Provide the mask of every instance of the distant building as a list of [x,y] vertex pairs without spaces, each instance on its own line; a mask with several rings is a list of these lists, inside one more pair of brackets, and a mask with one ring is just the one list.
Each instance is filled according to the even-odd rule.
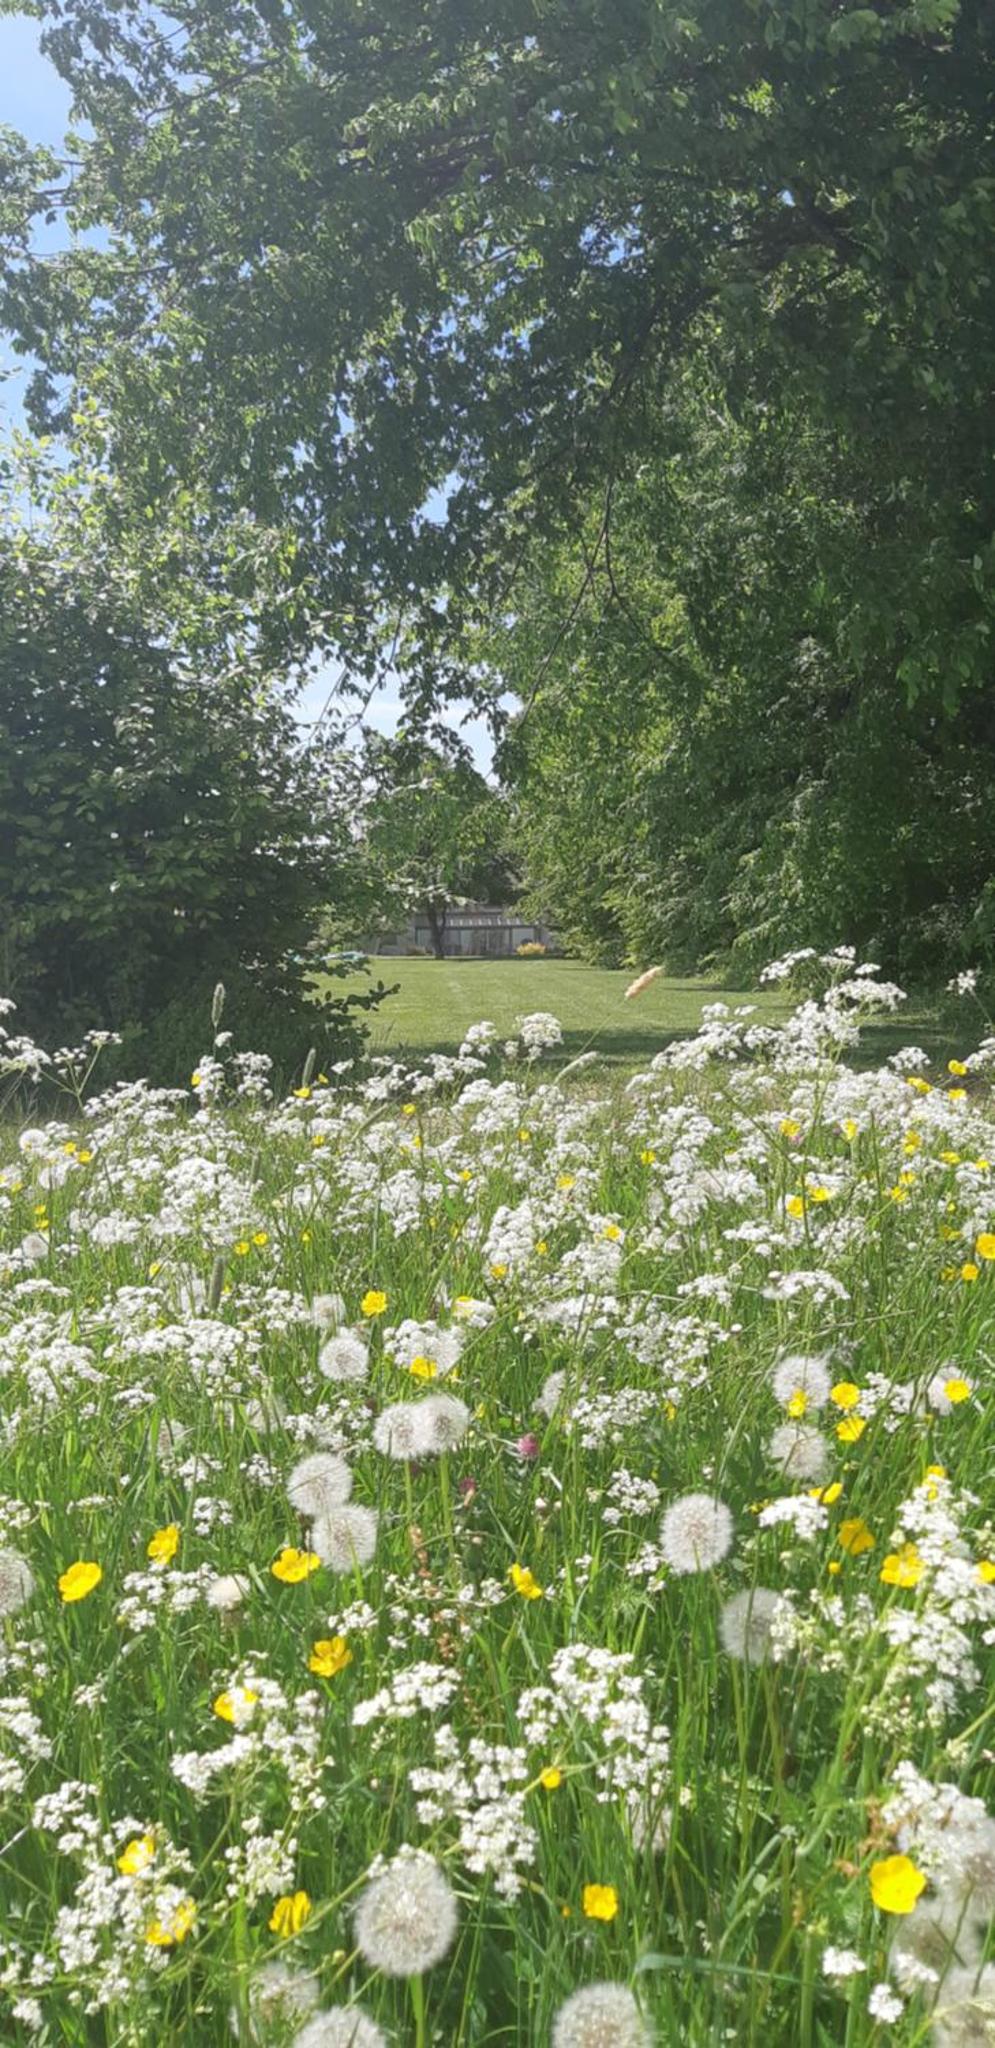
[[[525,944],[540,944],[552,949],[555,945],[554,936],[544,924],[526,919],[513,909],[487,906],[466,905],[452,908],[447,915],[443,938],[446,957],[514,957],[519,947]],[[432,934],[427,918],[416,912],[404,929],[369,941],[367,951],[381,957],[395,957],[422,952],[431,954],[433,950]]]

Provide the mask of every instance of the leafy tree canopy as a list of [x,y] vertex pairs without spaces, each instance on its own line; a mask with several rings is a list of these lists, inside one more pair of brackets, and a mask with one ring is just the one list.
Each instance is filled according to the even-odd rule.
[[[857,630],[871,656],[887,649],[902,692],[953,699],[987,672],[993,490],[985,425],[995,369],[995,311],[992,71],[995,13],[979,0],[403,0],[195,0],[43,0],[47,48],[72,86],[85,129],[68,172],[38,155],[32,180],[9,150],[0,223],[10,254],[2,313],[44,363],[34,405],[54,421],[90,402],[104,419],[129,519],[186,491],[206,528],[244,519],[294,535],[292,632],[332,639],[359,665],[398,612],[412,618],[411,672],[434,691],[440,645],[455,655],[467,616],[501,610],[531,539],[576,534],[598,498],[592,547],[605,557],[618,481],[638,471],[649,416],[718,339],[724,401],[765,404],[853,438],[873,431],[881,488]],[[81,243],[57,262],[30,257],[22,240],[31,206],[49,205],[57,196],[76,228],[104,227],[109,246]],[[873,557],[911,505],[919,525],[911,619],[899,617],[894,576],[876,580]],[[423,517],[432,489],[450,492],[444,522]]]
[[[991,689],[963,690],[954,714],[927,692],[908,702],[887,643],[863,635],[868,575],[890,580],[898,618],[903,567],[915,559],[917,503],[888,507],[875,432],[847,438],[791,414],[745,404],[733,418],[715,381],[698,377],[652,425],[639,474],[617,488],[610,561],[592,555],[600,509],[594,503],[579,541],[536,551],[514,616],[493,624],[479,648],[525,700],[504,744],[503,762],[518,792],[518,843],[534,897],[583,951],[606,960],[664,958],[687,965],[737,955],[749,967],[802,942],[831,946],[842,932],[903,977],[924,978],[995,958],[995,889],[989,820],[995,796],[995,721]],[[928,562],[906,609],[939,612],[946,593],[927,590]],[[586,601],[565,631],[570,595],[587,579]],[[957,616],[948,614],[947,645],[956,646]]]

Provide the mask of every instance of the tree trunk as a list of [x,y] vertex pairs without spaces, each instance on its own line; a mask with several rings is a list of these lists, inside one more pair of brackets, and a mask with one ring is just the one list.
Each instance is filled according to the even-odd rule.
[[441,960],[445,958],[444,933],[446,914],[445,906],[440,907],[429,900],[426,904],[426,914],[431,936],[434,958]]

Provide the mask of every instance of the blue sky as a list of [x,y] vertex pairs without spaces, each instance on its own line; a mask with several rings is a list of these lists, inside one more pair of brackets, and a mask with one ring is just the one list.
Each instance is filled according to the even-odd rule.
[[[0,15],[0,124],[17,129],[31,142],[58,145],[63,139],[70,117],[70,96],[63,81],[39,48],[40,26],[33,18],[23,15]],[[0,383],[0,427],[20,420],[26,368],[0,339],[0,369],[11,368],[12,375]],[[400,680],[392,677],[368,708],[367,721],[380,731],[393,732],[401,714]],[[454,705],[450,722],[459,728],[481,769],[488,769],[493,753],[486,722],[478,718],[461,725],[461,707]],[[320,671],[302,694],[299,713],[302,723],[310,723],[323,709],[338,664],[332,664]],[[39,245],[59,245],[60,229],[40,230]]]
[[[0,125],[15,128],[31,142],[57,145],[62,142],[69,120],[70,92],[39,48],[40,25],[30,17],[0,15]],[[21,399],[27,372],[23,360],[17,357],[0,336],[0,369],[12,372],[0,385],[0,425],[21,421]],[[38,245],[58,244],[60,229],[39,229]]]

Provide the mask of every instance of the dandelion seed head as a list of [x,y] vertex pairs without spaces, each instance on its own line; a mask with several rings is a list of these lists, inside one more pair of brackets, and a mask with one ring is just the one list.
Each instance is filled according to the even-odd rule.
[[342,1384],[360,1384],[369,1377],[369,1353],[367,1345],[357,1333],[351,1330],[340,1330],[321,1346],[318,1357],[318,1369],[326,1379]]
[[676,1575],[684,1575],[712,1569],[728,1555],[733,1543],[733,1518],[726,1504],[712,1495],[697,1492],[681,1497],[670,1505],[663,1518],[660,1535],[660,1549],[665,1561]]
[[910,1992],[930,1986],[930,2002],[951,1971],[963,1966],[976,1965],[980,1959],[982,1947],[976,1924],[964,1913],[960,1904],[942,1893],[938,1898],[918,1903],[914,1912],[903,1920],[892,1943],[889,1955],[889,1969],[901,1989]]
[[793,1397],[799,1394],[804,1396],[806,1409],[815,1410],[826,1404],[832,1382],[827,1355],[788,1354],[778,1362],[772,1376],[772,1388],[779,1404],[786,1407]]
[[341,1294],[333,1292],[314,1296],[311,1303],[311,1313],[313,1322],[320,1330],[332,1332],[338,1330],[344,1322],[347,1313],[346,1304]]
[[950,1887],[969,1915],[987,1921],[995,1916],[995,1820],[989,1817],[972,1828],[959,1849],[955,1838],[951,1845],[949,1880]]
[[768,1444],[768,1454],[772,1463],[789,1478],[817,1482],[824,1478],[829,1467],[829,1450],[816,1427],[801,1423],[787,1422],[774,1431]]
[[375,1510],[352,1503],[333,1508],[314,1521],[311,1531],[311,1541],[316,1554],[327,1567],[337,1573],[348,1573],[365,1568],[372,1563],[377,1547],[378,1516]]
[[980,1970],[968,1967],[951,1972],[942,1988],[933,2013],[932,2030],[933,2048],[995,2048],[995,1964],[987,1964]]
[[457,1899],[438,1862],[424,1852],[406,1849],[372,1880],[358,1902],[354,1919],[355,1943],[368,1966],[391,1978],[410,1978],[431,1969],[446,1955],[455,1938],[458,1919]]
[[332,1452],[318,1451],[305,1456],[294,1466],[288,1477],[286,1490],[290,1503],[300,1515],[310,1518],[324,1516],[347,1501],[351,1493],[352,1475],[344,1459]]
[[[248,1990],[249,2040],[269,2041],[276,2030],[280,2034],[293,2023],[302,2021],[317,2008],[320,1996],[320,1984],[317,1975],[292,1969],[280,1962],[273,1962],[258,1969],[250,1980]],[[233,2034],[239,2035],[238,2014],[233,2007],[230,2017]]]
[[418,1404],[421,1452],[442,1454],[455,1448],[465,1436],[470,1420],[470,1412],[466,1404],[456,1397],[445,1394],[430,1396]]
[[641,2015],[633,1993],[624,1984],[599,1982],[575,1991],[562,2004],[554,2019],[551,2038],[551,2048],[650,2048],[651,2034]]
[[239,1574],[228,1574],[219,1576],[209,1581],[205,1591],[206,1603],[215,1611],[223,1613],[234,1611],[244,1601],[250,1590],[252,1584],[246,1576]]
[[771,1654],[773,1623],[780,1596],[770,1589],[755,1587],[741,1590],[725,1604],[721,1612],[719,1625],[721,1641],[728,1655],[751,1665],[759,1665]]
[[387,2036],[377,2024],[355,2007],[340,2007],[317,2012],[293,2037],[292,2048],[387,2048]]
[[417,1459],[421,1450],[418,1411],[420,1403],[394,1403],[384,1409],[373,1424],[372,1438],[375,1448],[389,1458],[402,1462]]
[[26,1560],[15,1549],[0,1549],[0,1617],[13,1616],[31,1600],[35,1586],[34,1577]]

